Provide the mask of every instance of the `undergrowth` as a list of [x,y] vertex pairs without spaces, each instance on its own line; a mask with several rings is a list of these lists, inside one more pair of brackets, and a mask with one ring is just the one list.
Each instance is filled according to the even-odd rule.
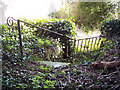
[[[65,88],[63,89],[71,88],[90,89],[94,88],[99,89],[119,89],[120,87],[120,77],[119,70],[120,72],[120,67],[115,67],[117,68],[110,70],[105,69],[107,68],[97,70],[91,66],[91,62],[104,60],[105,61],[115,61],[119,60],[119,54],[118,56],[119,51],[118,47],[119,45],[116,40],[108,40],[101,49],[93,52],[85,53],[81,53],[77,55],[71,57],[68,61],[64,60],[66,62],[70,61],[71,63],[70,65],[66,66],[61,66],[56,68],[47,66],[48,65],[42,64],[38,61],[46,60],[47,61],[62,61],[62,57],[60,53],[54,51],[58,51],[58,48],[49,50],[48,52],[48,48],[57,47],[58,43],[52,39],[45,38],[41,38],[37,37],[34,33],[34,29],[31,30],[30,28],[26,29],[26,31],[22,30],[23,50],[24,56],[22,61],[20,58],[19,41],[19,37],[16,30],[16,27],[10,28],[4,25],[2,27],[3,32],[2,37],[2,47],[3,47],[2,51],[3,55],[2,60],[2,68],[3,66],[2,73],[3,73],[2,80],[2,86],[3,90],[9,88],[38,88]],[[54,54],[56,53],[55,57],[52,54]],[[59,59],[55,59],[56,56]],[[27,30],[29,30],[29,34],[28,32]]]

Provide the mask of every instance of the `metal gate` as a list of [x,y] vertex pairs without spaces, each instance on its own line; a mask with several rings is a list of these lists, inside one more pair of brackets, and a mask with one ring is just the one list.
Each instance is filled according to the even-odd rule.
[[23,53],[24,55],[23,50],[23,45],[21,35],[21,23],[23,23],[29,25],[38,29],[42,29],[44,31],[52,33],[57,36],[65,39],[64,44],[65,44],[63,48],[62,48],[64,52],[63,54],[63,58],[68,58],[70,55],[70,46],[69,39],[71,39],[63,34],[53,31],[40,27],[36,26],[37,25],[31,24],[30,23],[17,19],[19,20],[17,20],[12,17],[8,17],[7,20],[8,27],[9,25],[10,27],[13,26],[15,20],[16,23],[17,21],[17,26],[19,34],[19,42],[20,44],[19,45],[21,57],[22,60],[23,58]]
[[[24,55],[23,50],[23,45],[21,37],[21,24],[19,23],[24,23],[31,26],[36,28],[38,29],[42,29],[43,31],[52,33],[58,37],[62,39],[64,38],[66,40],[63,40],[65,45],[63,46],[62,50],[64,51],[63,56],[63,58],[69,58],[69,57],[73,55],[71,54],[76,54],[80,52],[87,52],[91,51],[98,50],[100,49],[103,43],[103,40],[104,38],[100,36],[98,37],[87,38],[74,40],[68,37],[63,34],[53,31],[40,27],[36,26],[37,25],[31,24],[30,23],[17,19],[19,20],[17,20],[12,17],[8,17],[7,22],[8,26],[13,26],[15,20],[17,22],[17,26],[19,34],[19,43],[20,43],[19,45],[21,57],[22,60],[23,56],[23,53]],[[72,45],[71,43],[72,40]],[[50,37],[52,37],[51,35]]]

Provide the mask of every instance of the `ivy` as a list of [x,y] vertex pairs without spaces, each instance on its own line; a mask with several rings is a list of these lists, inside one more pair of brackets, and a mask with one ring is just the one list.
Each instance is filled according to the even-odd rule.
[[[110,41],[106,42],[105,46],[103,46],[102,50],[93,52],[86,54],[87,53],[80,54],[76,57],[72,57],[71,60],[74,60],[70,65],[66,66],[62,66],[54,68],[55,67],[50,67],[44,64],[40,63],[40,61],[47,60],[52,61],[52,51],[58,51],[58,49],[53,50],[53,46],[55,49],[56,45],[57,45],[61,44],[50,38],[38,37],[35,31],[39,29],[37,29],[33,27],[28,26],[24,24],[21,24],[22,29],[21,27],[23,45],[23,49],[24,55],[23,60],[22,62],[20,58],[19,41],[18,31],[15,24],[13,27],[9,27],[5,25],[2,25],[2,29],[3,33],[2,34],[2,54],[3,52],[2,61],[2,74],[3,72],[2,81],[2,87],[3,89],[12,88],[20,88],[24,89],[29,88],[33,89],[34,87],[35,89],[42,88],[65,88],[65,89],[69,88],[73,88],[73,87],[89,89],[97,87],[99,89],[103,88],[108,89],[112,88],[114,89],[118,89],[117,85],[119,85],[120,81],[119,74],[119,70],[116,72],[109,71],[105,68],[101,70],[96,70],[89,66],[89,62],[99,61],[106,60],[112,61],[114,59],[118,58],[119,53],[118,55],[119,50],[117,49],[119,44],[117,41]],[[53,59],[53,60],[57,61],[61,61],[64,59],[60,57],[61,58]],[[39,24],[30,20],[29,22],[33,22],[34,24],[39,25]],[[60,56],[61,54],[59,53],[55,56]],[[44,18],[44,22],[42,25],[47,21]],[[49,22],[46,23],[48,23],[55,22],[53,21]],[[71,35],[71,33],[69,34],[67,33],[66,35]],[[63,60],[67,62],[69,61],[65,60]],[[48,25],[50,28],[52,27]],[[48,28],[47,26],[44,27]]]
[[120,35],[120,20],[116,19],[117,20],[112,20],[106,21],[102,24],[101,31],[102,35],[107,37],[108,38],[116,38],[114,37],[118,38]]

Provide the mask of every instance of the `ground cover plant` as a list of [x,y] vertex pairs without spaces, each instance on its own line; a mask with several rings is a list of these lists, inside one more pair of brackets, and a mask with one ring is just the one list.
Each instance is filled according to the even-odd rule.
[[[111,69],[104,68],[106,67],[100,69],[100,68],[93,67],[93,62],[98,61],[119,61],[119,54],[118,41],[114,40],[110,40],[106,41],[102,49],[92,52],[86,53],[82,53],[69,58],[69,60],[64,60],[64,62],[71,62],[71,64],[66,66],[56,67],[56,68],[45,65],[40,63],[41,60],[47,61],[48,60],[59,61],[63,61],[62,58],[57,59],[50,57],[46,57],[50,55],[52,55],[46,50],[50,47],[56,47],[56,43],[54,43],[54,40],[49,38],[44,38],[38,37],[34,31],[36,30],[36,29],[32,27],[32,29],[29,27],[21,27],[22,29],[22,35],[24,50],[24,56],[23,60],[20,59],[19,44],[18,36],[17,27],[7,27],[6,25],[2,25],[3,34],[2,35],[2,47],[3,47],[2,51],[3,55],[2,60],[3,73],[2,82],[2,88],[3,90],[8,88],[59,88],[66,88],[64,89],[71,88],[75,88],[90,89],[94,88],[99,89],[119,89],[120,87],[120,67],[116,67]],[[61,54],[57,53],[60,58]]]

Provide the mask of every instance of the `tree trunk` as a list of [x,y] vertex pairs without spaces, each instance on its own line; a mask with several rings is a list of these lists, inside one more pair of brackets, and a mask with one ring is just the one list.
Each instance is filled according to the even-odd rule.
[[120,19],[120,0],[118,3],[118,19]]

